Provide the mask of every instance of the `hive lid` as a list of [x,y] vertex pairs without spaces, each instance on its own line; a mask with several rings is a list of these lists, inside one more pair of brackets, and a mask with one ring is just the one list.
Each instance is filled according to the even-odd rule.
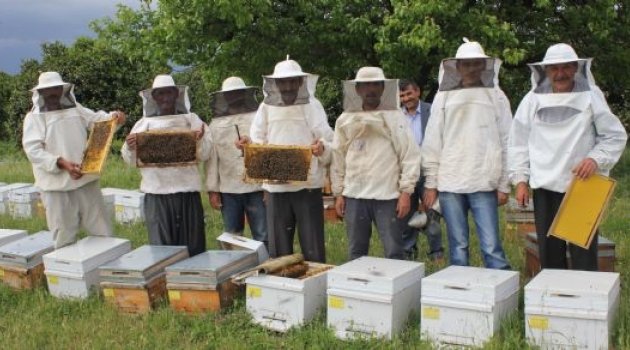
[[237,273],[257,265],[258,261],[257,253],[250,251],[234,251],[210,250],[190,258],[171,265],[166,268],[168,283],[203,283],[213,285],[220,283]]
[[41,263],[43,255],[54,250],[54,245],[53,234],[48,231],[42,231],[19,239],[0,247],[0,264],[25,268],[31,268]]
[[125,254],[114,260],[104,264],[99,267],[99,272],[102,281],[126,283],[134,281],[138,282],[147,281],[157,274],[164,272],[165,267],[182,260],[188,258],[188,251],[186,246],[166,246],[144,245],[134,250]]
[[334,268],[328,271],[328,288],[334,288],[334,289],[386,294],[395,294],[415,283],[419,283],[424,274],[424,264],[416,262],[372,257],[365,256]]
[[43,258],[45,267],[47,271],[57,271],[78,274],[82,274],[93,270],[99,266],[116,258],[130,251],[131,247],[129,240],[113,237],[93,236],[89,236],[71,245],[60,248],[50,253],[46,254]]
[[0,246],[2,246],[9,243],[27,236],[27,231],[25,230],[7,229],[0,229]]

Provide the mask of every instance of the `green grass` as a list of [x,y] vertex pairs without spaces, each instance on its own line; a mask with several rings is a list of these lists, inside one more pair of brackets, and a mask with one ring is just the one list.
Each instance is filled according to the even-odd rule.
[[[32,291],[14,291],[0,284],[0,349],[67,348],[71,349],[86,348],[158,348],[208,348],[231,349],[260,348],[372,349],[431,348],[429,344],[420,340],[419,315],[412,316],[406,329],[391,341],[373,340],[341,341],[326,327],[325,310],[317,318],[303,327],[281,334],[266,330],[251,323],[242,298],[238,299],[232,307],[219,313],[193,316],[172,312],[166,304],[145,316],[131,316],[122,314],[95,295],[83,301],[67,301],[54,298],[43,288]],[[616,193],[600,231],[616,243],[616,271],[621,272],[622,288],[618,320],[613,330],[613,346],[618,349],[630,349],[630,290],[625,282],[630,278],[630,269],[626,268],[630,250],[630,238],[627,234],[630,211],[630,157],[626,155],[612,174],[618,181]],[[528,348],[524,338],[523,293],[521,288],[519,311],[503,323],[500,332],[483,348],[490,349],[519,349]],[[0,142],[0,182],[32,182],[33,178],[30,165],[20,150]],[[118,155],[112,154],[109,159],[101,181],[101,187],[139,188],[139,172],[125,166]],[[347,240],[343,224],[326,223],[327,258],[329,263],[340,264],[347,261]],[[514,269],[524,272],[524,256],[523,243],[518,237],[504,236],[503,241],[507,256]],[[215,238],[222,232],[220,214],[210,209],[205,197],[207,249],[217,248]],[[133,248],[147,243],[146,229],[142,224],[128,225],[115,224],[116,235],[131,240]],[[0,215],[0,228],[24,228],[32,233],[46,228],[45,219],[15,220],[5,215]],[[476,266],[483,266],[474,234],[471,249],[471,263]],[[376,234],[373,234],[370,255],[383,256],[383,251]],[[426,263],[426,275],[444,267],[431,263]],[[421,252],[427,252],[426,239],[419,238]],[[521,287],[529,281],[521,272]]]

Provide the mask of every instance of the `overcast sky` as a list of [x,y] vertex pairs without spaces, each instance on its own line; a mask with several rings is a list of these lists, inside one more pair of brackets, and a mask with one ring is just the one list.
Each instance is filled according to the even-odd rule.
[[40,45],[45,42],[61,41],[66,44],[71,44],[78,36],[92,36],[96,35],[89,29],[89,23],[94,20],[105,17],[113,17],[117,9],[116,4],[121,3],[138,9],[140,5],[140,0],[0,0],[0,70],[12,74],[19,73],[21,61],[28,58],[40,59]]

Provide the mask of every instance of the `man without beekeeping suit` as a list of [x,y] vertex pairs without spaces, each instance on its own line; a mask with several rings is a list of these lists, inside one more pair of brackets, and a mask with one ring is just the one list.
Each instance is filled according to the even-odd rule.
[[455,58],[443,59],[439,72],[439,90],[434,99],[423,145],[423,170],[426,178],[423,202],[428,207],[432,206],[438,195],[443,217],[446,223],[449,246],[449,258],[452,265],[469,265],[469,236],[468,213],[472,211],[485,268],[510,269],[499,237],[498,206],[506,203],[509,191],[507,172],[507,140],[512,117],[508,99],[498,85],[498,76],[501,60],[486,56],[479,42],[466,42],[458,48]]
[[[206,248],[203,210],[200,193],[202,184],[197,165],[187,165],[185,166],[157,167],[145,167],[140,169],[142,177],[140,190],[145,193],[144,202],[145,219],[151,245],[187,245],[190,256],[204,252]],[[153,130],[195,130],[198,142],[197,160],[204,161],[208,159],[211,149],[211,140],[205,124],[195,113],[191,113],[187,86],[177,86],[170,75],[157,75],[154,80],[152,88],[140,92],[143,102],[143,118],[138,120],[127,137],[121,151],[124,160],[132,166],[136,166],[137,133]]]
[[407,215],[410,210],[410,198],[420,174],[420,149],[415,142],[407,121],[399,107],[398,80],[386,79],[381,68],[373,67],[363,67],[356,73],[356,79],[344,82],[344,112],[336,121],[331,172],[332,191],[336,198],[337,214],[344,217],[349,244],[349,259],[355,259],[368,254],[369,244],[373,222],[376,226],[387,258],[404,259],[403,232],[407,226]]
[[279,145],[310,145],[313,157],[311,161],[307,182],[298,184],[279,184],[263,183],[263,189],[268,192],[267,204],[267,220],[270,256],[277,257],[293,253],[293,242],[296,228],[298,232],[302,253],[307,261],[325,262],[324,223],[322,188],[324,184],[324,168],[330,161],[330,145],[334,133],[328,124],[325,112],[321,104],[314,96],[317,76],[303,72],[297,61],[287,59],[276,64],[272,75],[264,76],[263,90],[265,97],[254,118],[250,132],[250,137],[242,137],[237,146],[242,147],[249,142]]
[[246,214],[253,239],[263,242],[267,245],[266,209],[263,199],[263,192],[260,184],[250,184],[243,181],[245,171],[242,152],[234,147],[234,141],[249,134],[252,122],[259,105],[255,97],[257,88],[247,87],[242,79],[238,77],[229,77],[223,81],[222,90],[211,94],[211,104],[213,117],[209,125],[213,146],[207,166],[206,184],[211,205],[215,210],[221,210],[223,221],[224,231],[238,234],[242,234],[244,229],[244,220]]
[[509,139],[509,159],[510,179],[516,187],[516,200],[519,205],[527,205],[529,200],[529,187],[533,188],[534,212],[541,268],[568,268],[566,257],[567,244],[570,252],[573,269],[597,271],[598,267],[596,234],[589,249],[584,249],[547,234],[573,176],[583,180],[596,173],[607,175],[620,158],[625,147],[627,135],[620,121],[610,110],[603,94],[596,84],[590,71],[591,59],[580,59],[571,46],[561,43],[549,47],[543,61],[529,65],[532,71],[532,89],[522,100],[516,112]]
[[32,164],[36,187],[40,188],[48,226],[55,240],[55,248],[59,248],[75,242],[77,233],[82,226],[92,235],[105,236],[112,236],[112,227],[111,218],[106,217],[105,203],[99,186],[98,175],[82,173],[80,166],[87,143],[89,129],[95,122],[109,120],[115,117],[119,126],[125,122],[125,114],[119,111],[108,113],[102,111],[94,112],[77,103],[73,91],[74,85],[63,81],[58,72],[45,72],[39,75],[38,85],[31,90],[33,94],[33,107],[25,117],[22,143],[27,156]]

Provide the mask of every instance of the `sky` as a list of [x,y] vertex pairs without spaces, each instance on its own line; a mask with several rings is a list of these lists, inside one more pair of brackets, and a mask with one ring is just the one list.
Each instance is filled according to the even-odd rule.
[[59,41],[71,45],[78,36],[96,36],[89,28],[89,23],[96,19],[107,17],[114,17],[119,3],[135,8],[140,8],[140,0],[0,0],[0,70],[10,74],[15,74],[19,72],[22,60],[30,58],[41,59],[41,43]]

